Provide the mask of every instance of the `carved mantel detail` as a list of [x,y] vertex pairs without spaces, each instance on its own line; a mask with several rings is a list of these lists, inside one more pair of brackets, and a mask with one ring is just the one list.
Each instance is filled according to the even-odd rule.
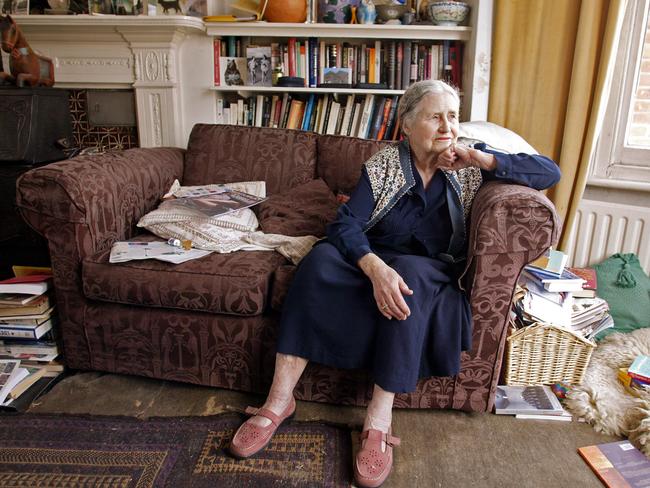
[[135,67],[135,81],[143,83],[161,83],[165,85],[176,82],[176,78],[174,70],[174,49],[167,50],[163,49],[134,49]]
[[56,57],[56,66],[61,68],[70,67],[105,67],[110,68],[114,67],[129,68],[132,66],[132,59],[125,57]]

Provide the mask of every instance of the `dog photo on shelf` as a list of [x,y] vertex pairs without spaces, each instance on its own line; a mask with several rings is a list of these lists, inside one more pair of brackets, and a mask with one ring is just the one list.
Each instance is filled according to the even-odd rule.
[[184,15],[189,16],[202,17],[207,15],[207,0],[149,0],[148,2],[150,15]]
[[221,86],[230,86],[247,85],[247,59],[243,57],[219,57],[219,65]]
[[271,48],[270,46],[248,46],[246,49],[246,55],[247,75],[248,77],[247,84],[253,86],[272,86]]

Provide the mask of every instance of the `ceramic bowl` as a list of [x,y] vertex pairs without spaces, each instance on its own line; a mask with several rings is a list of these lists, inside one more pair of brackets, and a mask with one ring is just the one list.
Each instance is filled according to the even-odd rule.
[[429,14],[435,25],[440,25],[455,26],[464,21],[467,16],[470,8],[467,3],[456,1],[437,1],[428,4]]
[[377,5],[375,7],[377,13],[377,17],[383,22],[387,22],[393,20],[401,18],[405,13],[409,11],[409,7],[405,5],[387,4],[383,4]]

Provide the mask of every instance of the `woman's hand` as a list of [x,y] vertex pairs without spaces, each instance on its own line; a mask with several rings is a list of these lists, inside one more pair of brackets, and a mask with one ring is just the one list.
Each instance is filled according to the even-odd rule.
[[477,167],[484,170],[493,171],[496,167],[496,158],[491,154],[459,144],[452,144],[446,150],[439,154],[438,159],[438,168],[449,170],[456,170],[468,167]]
[[412,295],[413,293],[399,274],[376,255],[371,253],[362,257],[358,263],[363,272],[368,276],[372,283],[373,287],[373,294],[380,313],[389,319],[395,318],[399,320],[405,320],[410,314],[410,310],[404,299],[403,294]]

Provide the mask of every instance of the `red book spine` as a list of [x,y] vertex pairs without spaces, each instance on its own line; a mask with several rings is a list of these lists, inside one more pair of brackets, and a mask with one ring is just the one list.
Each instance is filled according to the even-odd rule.
[[288,69],[290,77],[296,77],[296,38],[288,38],[288,65],[289,63]]
[[220,61],[221,43],[221,39],[214,39],[213,44],[213,51],[214,59],[213,63],[214,67],[214,86],[220,86]]
[[628,376],[637,380],[642,383],[649,384],[650,382],[650,378],[639,374],[630,372],[628,370]]

